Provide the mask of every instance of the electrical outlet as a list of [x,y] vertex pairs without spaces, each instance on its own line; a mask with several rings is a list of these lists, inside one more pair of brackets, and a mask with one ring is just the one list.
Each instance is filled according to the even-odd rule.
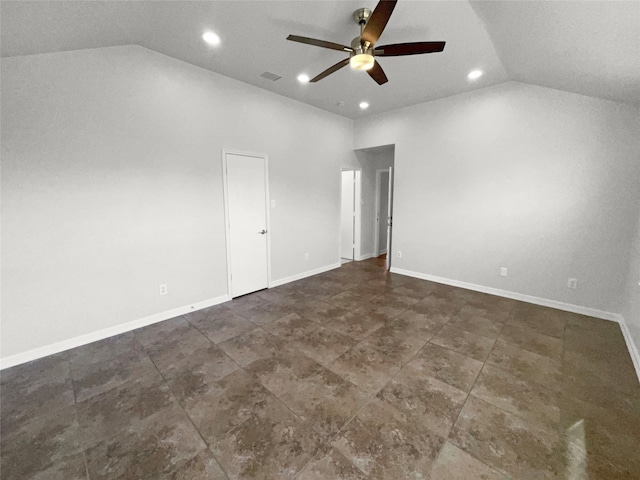
[[397,252],[397,256],[398,258],[402,258],[402,253],[399,249]]
[[508,275],[508,271],[507,267],[501,267],[500,270],[500,275],[504,277],[506,277]]
[[163,284],[159,285],[159,291],[161,296],[169,294],[168,293],[168,288],[166,284]]
[[569,278],[567,283],[567,287],[571,289],[576,289],[577,287],[577,279],[575,278]]
[[304,260],[307,261],[309,260],[309,253],[305,253],[304,256]]

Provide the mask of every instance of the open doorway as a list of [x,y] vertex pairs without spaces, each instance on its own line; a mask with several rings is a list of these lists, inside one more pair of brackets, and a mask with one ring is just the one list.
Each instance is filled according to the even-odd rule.
[[360,257],[360,186],[361,172],[358,170],[342,170],[341,211],[341,233],[340,252],[341,262],[345,263],[356,260]]
[[376,170],[376,221],[373,254],[374,257],[378,257],[387,253],[387,226],[389,219],[389,169],[385,168]]
[[391,252],[393,213],[393,166],[388,168],[376,170],[376,183],[375,206],[376,218],[375,222],[374,257],[384,259],[388,270],[391,266]]
[[345,170],[353,169],[361,171],[361,196],[359,194],[361,214],[361,242],[356,242],[356,248],[360,247],[361,251],[359,256],[356,250],[356,261],[376,258],[384,264],[385,260],[379,256],[386,256],[385,250],[390,252],[389,243],[392,237],[391,224],[388,217],[393,199],[393,190],[389,190],[389,185],[393,186],[393,177],[388,174],[394,170],[395,145],[386,145],[369,148],[354,150],[354,156],[353,167],[345,166]]
[[374,243],[374,256],[379,257],[388,253],[387,236],[387,228],[389,215],[389,168],[376,170],[376,186],[375,209],[376,219]]

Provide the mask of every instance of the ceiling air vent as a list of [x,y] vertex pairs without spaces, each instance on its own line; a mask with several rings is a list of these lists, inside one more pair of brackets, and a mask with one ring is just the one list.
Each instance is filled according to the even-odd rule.
[[261,77],[271,81],[276,81],[283,77],[276,74],[269,72],[265,72],[259,75],[259,77]]

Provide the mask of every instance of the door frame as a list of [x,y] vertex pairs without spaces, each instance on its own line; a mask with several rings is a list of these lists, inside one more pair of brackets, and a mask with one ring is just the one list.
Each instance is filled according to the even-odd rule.
[[263,159],[265,168],[265,201],[267,254],[267,288],[271,288],[272,283],[271,274],[271,244],[270,239],[271,235],[270,220],[269,162],[268,164],[268,154],[257,153],[231,149],[222,149],[222,171],[224,203],[225,233],[226,260],[227,276],[227,292],[230,298],[232,298],[231,260],[230,241],[230,225],[228,195],[227,155],[236,155],[259,158]]
[[[389,167],[381,169],[376,169],[376,184],[375,197],[374,226],[375,224],[374,233],[374,257],[378,257],[380,254],[379,244],[380,226],[380,206],[381,184],[381,174],[384,172],[389,172]],[[387,247],[387,256],[389,253]],[[389,192],[388,194],[388,202],[389,200]]]
[[[342,167],[340,171],[339,181],[340,187],[340,206],[342,199],[342,172],[347,171],[351,171],[355,172],[354,183],[354,207],[355,211],[354,220],[354,238],[353,261],[358,261],[362,260],[361,255],[361,226],[362,182],[362,169],[351,167]],[[342,256],[341,242],[339,240],[338,245],[338,261],[341,262]],[[340,211],[338,226],[338,231],[341,232],[341,213]]]
[[396,173],[395,166],[395,161],[394,165],[389,167],[389,172],[388,215],[387,224],[388,222],[387,233],[387,246],[386,265],[387,271],[390,271],[392,267],[392,257],[393,235],[394,199],[395,193],[395,177]]

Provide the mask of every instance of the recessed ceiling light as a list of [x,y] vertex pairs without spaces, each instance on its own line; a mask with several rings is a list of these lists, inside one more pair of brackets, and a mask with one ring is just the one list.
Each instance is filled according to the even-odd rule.
[[221,40],[219,36],[215,33],[211,31],[207,31],[203,33],[202,38],[206,43],[212,46],[214,46],[219,45]]
[[484,73],[480,70],[472,70],[468,75],[468,79],[471,80],[475,80],[482,76],[483,74]]
[[308,75],[305,74],[301,74],[297,76],[297,80],[301,83],[308,83],[310,79]]
[[369,107],[369,103],[364,101],[360,103],[359,106],[363,110],[368,108]]

